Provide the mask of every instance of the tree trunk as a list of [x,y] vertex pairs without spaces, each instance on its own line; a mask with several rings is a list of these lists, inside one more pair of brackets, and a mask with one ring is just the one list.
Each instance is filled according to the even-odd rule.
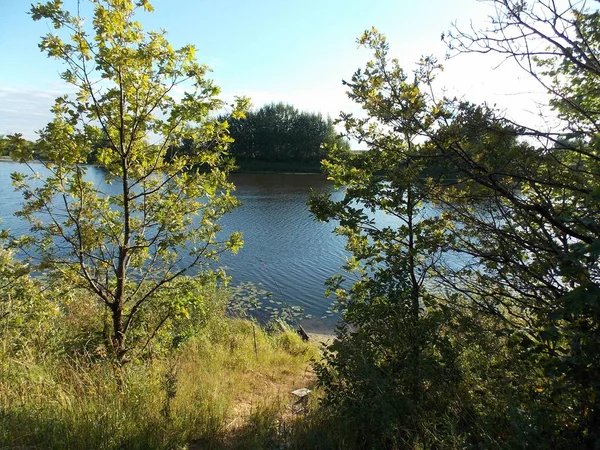
[[118,302],[112,309],[113,329],[112,345],[115,353],[117,365],[121,365],[124,361],[124,357],[126,352],[125,343],[125,335],[123,331],[123,326],[122,303]]
[[419,327],[420,311],[420,306],[419,302],[420,292],[416,270],[415,254],[414,229],[413,217],[414,213],[414,202],[412,190],[412,186],[407,187],[407,214],[408,236],[408,245],[407,254],[411,287],[410,300],[410,315],[409,334],[412,345],[410,359],[410,363],[412,371],[412,381],[411,386],[415,400],[418,401],[421,395],[420,370],[420,356],[421,339]]

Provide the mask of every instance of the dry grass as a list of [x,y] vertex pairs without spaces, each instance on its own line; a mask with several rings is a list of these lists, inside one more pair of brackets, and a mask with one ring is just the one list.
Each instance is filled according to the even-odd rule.
[[271,448],[285,436],[288,425],[292,421],[291,406],[294,400],[289,391],[301,387],[310,387],[315,381],[309,362],[319,354],[316,346],[307,344],[291,331],[271,335],[249,321],[222,318],[211,322],[197,337],[171,356],[126,366],[122,371],[116,371],[108,362],[92,362],[68,357],[3,359],[0,383],[0,448],[97,448],[101,449],[182,448]]

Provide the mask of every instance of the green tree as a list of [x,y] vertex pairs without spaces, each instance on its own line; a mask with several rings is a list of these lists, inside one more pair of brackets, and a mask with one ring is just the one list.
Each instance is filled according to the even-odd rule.
[[[560,121],[550,116],[547,123],[557,123],[552,129],[538,129],[511,122],[490,112],[479,114],[475,108],[461,108],[453,125],[440,131],[440,142],[446,142],[446,154],[462,166],[465,179],[488,198],[488,214],[479,216],[463,207],[456,209],[456,216],[464,224],[463,233],[473,237],[464,250],[470,252],[485,266],[474,277],[467,271],[457,274],[455,286],[470,297],[477,299],[482,310],[506,323],[506,330],[522,350],[519,357],[539,369],[539,391],[527,406],[532,424],[529,430],[552,436],[555,445],[597,447],[600,443],[600,386],[594,374],[600,370],[600,313],[600,282],[598,265],[600,242],[600,158],[598,140],[599,118],[597,106],[600,92],[600,16],[598,11],[585,10],[585,3],[562,5],[544,0],[526,3],[508,0],[494,0],[495,14],[492,26],[483,31],[452,30],[447,39],[451,47],[461,52],[498,53],[514,61],[549,93],[551,106]],[[500,141],[512,143],[508,146],[494,144]]]
[[[431,391],[458,389],[456,417],[466,414],[464,437],[473,444],[482,441],[505,447],[545,445],[549,448],[596,447],[600,441],[599,387],[596,374],[600,368],[600,307],[599,246],[600,216],[597,95],[599,79],[599,12],[574,8],[560,9],[555,2],[492,0],[496,14],[491,27],[481,32],[453,30],[448,39],[452,47],[461,51],[498,52],[513,59],[550,92],[550,103],[561,122],[548,131],[517,124],[490,107],[421,94],[436,91],[430,72],[416,71],[424,86],[412,90],[403,72],[394,70],[395,62],[386,62],[387,48],[376,33],[367,34],[376,58],[349,83],[351,97],[366,107],[367,117],[342,116],[348,132],[371,147],[362,158],[332,154],[328,167],[334,178],[349,186],[344,202],[323,203],[341,221],[354,216],[369,239],[358,240],[356,233],[348,234],[355,254],[366,255],[379,245],[382,251],[376,265],[368,265],[366,292],[359,283],[342,304],[345,319],[352,325],[357,317],[348,314],[360,307],[360,316],[372,321],[383,312],[377,331],[396,320],[398,308],[380,309],[376,306],[390,302],[391,294],[376,302],[365,301],[386,288],[386,279],[376,271],[380,264],[395,273],[387,257],[402,261],[390,243],[399,242],[406,233],[370,234],[374,222],[360,211],[365,208],[402,210],[408,197],[408,188],[395,180],[401,168],[416,171],[410,184],[421,193],[419,200],[436,206],[437,221],[419,230],[415,255],[425,255],[438,244],[445,256],[435,265],[416,260],[420,273],[427,273],[434,288],[424,291],[434,299],[422,302],[442,312],[447,322],[438,331],[447,336],[458,367],[454,386],[439,384]],[[352,387],[362,389],[380,374],[381,361],[404,341],[391,339],[379,352],[380,358],[363,359],[385,341],[373,330],[353,347],[342,346],[330,358],[342,371],[324,369],[320,379],[329,387],[328,398],[347,403],[348,396],[336,394]],[[415,136],[419,151],[407,158],[402,154],[407,129]],[[362,361],[372,369],[362,382],[347,369]],[[397,265],[398,279],[410,287],[411,265]],[[372,170],[379,170],[381,188],[372,189]],[[377,162],[394,148],[400,156],[386,160],[387,167]],[[445,432],[437,416],[429,427]],[[360,335],[365,326],[360,321],[350,334]],[[381,388],[393,399],[399,390]],[[364,182],[365,189],[358,193],[353,186]],[[495,348],[498,354],[486,355],[483,349]],[[471,364],[469,357],[481,362],[479,368]],[[361,391],[366,398],[378,391]],[[339,336],[341,344],[348,342],[345,335]],[[411,367],[407,359],[401,367]]]
[[[443,426],[450,428],[460,422],[462,412],[455,410],[455,420],[443,421],[454,399],[455,381],[460,375],[455,366],[456,355],[444,328],[446,314],[431,291],[431,283],[441,252],[447,240],[445,218],[423,202],[434,197],[438,185],[425,177],[428,160],[428,148],[423,138],[434,123],[429,104],[436,102],[427,89],[439,66],[433,58],[423,58],[412,80],[401,68],[398,61],[388,59],[388,45],[384,36],[371,29],[360,38],[358,43],[371,49],[375,55],[364,70],[358,70],[347,84],[350,98],[359,103],[368,116],[363,118],[343,113],[342,121],[349,136],[370,146],[368,150],[352,154],[336,148],[324,163],[325,171],[338,188],[344,188],[344,198],[333,201],[328,194],[311,197],[311,209],[318,219],[340,221],[336,231],[347,238],[347,247],[353,255],[345,268],[360,279],[349,288],[347,279],[340,276],[329,280],[329,287],[337,296],[345,325],[340,328],[324,365],[317,366],[320,378],[325,387],[325,405],[343,417],[344,426],[351,430],[347,443],[353,448],[414,448],[418,442],[433,446]],[[434,422],[439,429],[427,438],[427,430]]]
[[[206,76],[208,68],[195,62],[195,49],[190,44],[175,51],[167,42],[164,31],[146,33],[133,17],[138,9],[153,10],[148,1],[102,0],[93,2],[93,20],[89,21],[64,9],[60,0],[32,6],[31,13],[34,20],[47,19],[58,32],[42,37],[40,48],[51,57],[63,61],[67,69],[60,76],[77,89],[76,95],[58,97],[53,107],[54,119],[40,132],[36,147],[45,171],[40,178],[32,165],[32,175],[13,174],[14,183],[23,193],[26,201],[19,215],[32,222],[32,234],[21,239],[19,244],[33,249],[38,267],[69,286],[89,291],[105,305],[110,319],[110,341],[115,360],[120,364],[137,355],[166,323],[186,315],[201,298],[180,295],[179,278],[187,274],[195,275],[194,283],[211,283],[217,275],[207,265],[223,251],[238,249],[241,244],[239,232],[223,238],[219,233],[218,219],[237,204],[231,193],[233,186],[225,179],[231,164],[224,153],[231,140],[227,132],[227,123],[212,119],[210,115],[225,105],[217,97],[219,91]],[[167,160],[165,156],[169,146],[188,138],[202,148],[200,152],[181,154]],[[97,185],[86,180],[86,162],[93,152],[107,184]],[[242,118],[248,100],[238,98],[232,114]],[[12,154],[25,162],[32,157],[30,149],[23,147]],[[98,141],[106,144],[98,149]]]

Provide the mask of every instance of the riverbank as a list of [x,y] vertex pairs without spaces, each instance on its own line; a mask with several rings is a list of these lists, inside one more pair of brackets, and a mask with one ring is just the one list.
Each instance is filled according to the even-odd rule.
[[328,346],[332,344],[336,336],[332,333],[317,333],[307,332],[309,338],[309,342],[310,342],[316,345],[323,345]]
[[[239,174],[318,174],[322,173],[320,163],[280,162],[282,161],[266,161],[250,160],[246,161],[236,162],[236,168],[230,173]],[[18,161],[13,160],[10,156],[0,156],[0,162],[4,162],[17,163]],[[34,163],[39,162],[38,160],[28,161]],[[89,164],[91,167],[95,164]]]
[[103,449],[126,448],[230,448],[263,449],[281,436],[281,430],[294,422],[298,413],[297,398],[290,392],[302,388],[314,389],[315,377],[310,361],[318,357],[318,348],[310,343],[305,343],[291,330],[271,334],[249,321],[222,317],[212,321],[193,339],[180,349],[167,355],[131,363],[117,370],[108,360],[99,360],[91,355],[24,354],[14,355],[3,354],[0,381],[0,448],[92,448]]

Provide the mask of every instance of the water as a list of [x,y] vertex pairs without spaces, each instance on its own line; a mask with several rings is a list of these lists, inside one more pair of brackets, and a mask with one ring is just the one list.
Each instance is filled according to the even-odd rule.
[[237,187],[236,196],[244,204],[222,220],[224,229],[229,232],[238,230],[244,233],[244,248],[236,255],[227,255],[220,260],[228,269],[234,284],[248,281],[261,284],[263,288],[273,294],[273,299],[302,307],[305,314],[313,317],[302,321],[304,326],[314,331],[332,330],[335,321],[335,317],[325,317],[332,301],[324,297],[324,283],[327,278],[339,271],[347,255],[343,239],[332,233],[334,225],[318,222],[312,218],[307,206],[308,196],[311,189],[320,192],[332,192],[333,188],[323,175],[263,174],[234,174],[231,179]]
[[[234,286],[251,282],[272,294],[272,300],[302,307],[305,315],[312,316],[301,321],[304,327],[314,332],[324,332],[333,330],[337,317],[328,313],[332,300],[324,296],[324,282],[330,276],[339,272],[346,255],[343,239],[332,233],[334,224],[316,222],[309,213],[307,202],[310,190],[333,193],[333,188],[323,175],[263,174],[232,174],[232,180],[237,187],[236,196],[244,204],[222,220],[223,229],[228,233],[240,230],[244,235],[244,246],[237,255],[223,255],[220,264],[226,267]],[[29,234],[29,225],[14,216],[22,200],[21,193],[15,192],[11,184],[10,173],[17,171],[28,173],[28,168],[17,163],[1,162],[0,167],[0,217],[3,221],[2,228],[10,228],[14,235]],[[104,184],[102,171],[89,167],[87,178],[99,185]],[[33,166],[43,174],[42,166]],[[270,305],[267,300],[263,306]],[[116,189],[112,184],[109,189]]]

